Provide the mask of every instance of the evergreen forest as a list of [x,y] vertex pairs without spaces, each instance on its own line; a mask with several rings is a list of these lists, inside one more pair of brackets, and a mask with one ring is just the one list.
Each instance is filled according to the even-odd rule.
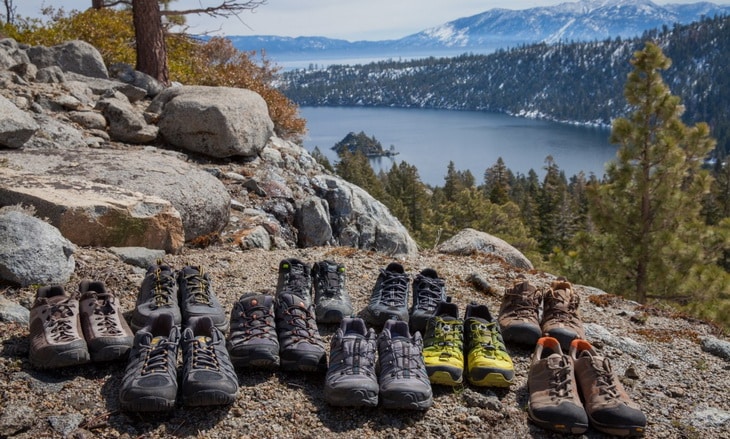
[[633,52],[642,49],[645,41],[654,41],[673,62],[663,73],[666,82],[681,99],[686,110],[682,116],[685,123],[707,122],[718,147],[711,153],[720,160],[730,153],[730,62],[730,16],[708,19],[688,25],[678,25],[646,32],[641,38],[623,40],[619,38],[585,43],[538,44],[502,50],[486,55],[465,54],[454,58],[429,58],[406,61],[384,61],[361,65],[336,65],[325,68],[312,67],[282,73],[280,88],[289,99],[302,106],[371,106],[488,111],[548,119],[561,122],[610,126],[614,118],[626,116],[631,109],[623,95],[623,87],[631,68],[629,61]]

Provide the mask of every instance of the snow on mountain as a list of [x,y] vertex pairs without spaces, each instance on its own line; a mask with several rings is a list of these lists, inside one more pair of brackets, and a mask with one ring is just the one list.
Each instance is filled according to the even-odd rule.
[[352,42],[322,37],[229,36],[235,47],[244,50],[264,50],[274,58],[277,54],[318,55],[325,53],[346,53],[350,56],[355,56],[359,53],[394,53],[454,50],[480,52],[538,42],[554,43],[560,41],[591,41],[617,37],[626,38],[640,36],[644,31],[665,26],[672,27],[675,23],[686,24],[700,20],[703,16],[730,15],[730,7],[707,2],[688,4],[659,5],[649,0],[581,0],[548,7],[538,7],[522,10],[495,8],[473,16],[461,18],[396,40]]

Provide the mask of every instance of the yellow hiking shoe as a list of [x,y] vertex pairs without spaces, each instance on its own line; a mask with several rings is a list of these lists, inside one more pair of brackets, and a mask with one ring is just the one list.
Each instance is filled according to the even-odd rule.
[[472,303],[467,306],[464,319],[465,333],[465,341],[467,356],[467,380],[476,386],[508,387],[512,384],[514,376],[514,366],[511,358],[505,348],[504,342],[497,323],[492,317],[486,305],[479,305]]
[[438,384],[454,386],[463,382],[464,359],[463,348],[463,320],[458,317],[458,305],[443,300],[437,307],[433,316],[429,318],[426,327],[426,335],[424,339],[423,357],[429,379],[432,384]]

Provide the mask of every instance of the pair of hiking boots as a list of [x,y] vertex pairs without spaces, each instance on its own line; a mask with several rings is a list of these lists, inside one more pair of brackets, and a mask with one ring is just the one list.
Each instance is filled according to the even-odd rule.
[[[283,370],[313,372],[325,372],[328,367],[324,343],[318,331],[317,322],[324,323],[340,322],[352,313],[352,306],[345,287],[345,269],[343,265],[327,260],[316,263],[311,267],[294,257],[280,261],[275,297],[258,293],[246,293],[235,303],[231,312],[231,332],[226,343],[235,366],[245,368],[255,367],[268,368],[279,367]],[[314,304],[311,296],[314,288]]]
[[459,318],[458,306],[448,300],[439,303],[432,317],[428,320],[424,340],[424,360],[430,383],[455,386],[463,383],[465,374],[470,383],[477,386],[509,387],[514,380],[514,366],[511,358],[507,352],[497,323],[492,317],[486,305],[471,303],[467,305],[463,319]]
[[133,335],[120,310],[118,302],[114,294],[107,290],[103,282],[86,280],[79,283],[79,291],[75,294],[67,294],[62,286],[44,286],[38,289],[30,314],[30,344],[29,359],[32,365],[39,369],[49,369],[89,363],[89,361],[100,362],[126,359],[133,343]]
[[559,341],[551,337],[542,337],[537,342],[528,375],[528,388],[529,392],[528,413],[530,419],[542,428],[569,434],[583,434],[588,428],[589,424],[598,430],[614,436],[643,436],[647,419],[640,409],[630,398],[615,374],[608,359],[598,354],[591,344],[585,340],[576,339],[571,342],[568,354],[564,354]]
[[368,304],[362,312],[362,316],[368,324],[374,327],[382,328],[385,322],[393,319],[407,322],[411,331],[424,333],[428,320],[434,313],[439,303],[447,299],[444,279],[440,278],[435,270],[431,268],[424,269],[414,277],[412,284],[412,302],[410,310],[408,306],[409,292],[411,285],[411,279],[401,264],[393,262],[381,270],[375,284]]
[[221,304],[216,296],[212,286],[210,275],[199,266],[187,265],[178,271],[159,261],[149,267],[142,282],[130,323],[131,327],[135,332],[144,327],[148,326],[152,318],[157,314],[163,313],[172,315],[175,326],[186,326],[189,319],[204,317],[209,317],[221,332],[226,333],[229,328],[229,322]]
[[385,322],[381,332],[377,337],[373,328],[367,328],[365,322],[360,318],[345,318],[331,340],[330,353],[330,363],[326,376],[324,394],[326,401],[334,406],[369,407],[377,406],[379,401],[384,408],[399,409],[425,410],[433,405],[432,391],[423,360],[423,342],[419,331],[412,335],[406,322],[399,320],[389,320]]
[[[134,343],[120,388],[119,399],[122,410],[139,412],[166,411],[173,409],[179,394],[182,404],[188,406],[207,406],[231,404],[235,400],[238,390],[238,379],[226,349],[224,336],[209,316],[193,317],[187,320],[182,333],[172,313],[160,312],[152,315],[147,325],[136,332]],[[183,366],[178,380],[178,354],[182,346]]]
[[[506,289],[500,309],[498,320],[504,340],[508,343],[513,343],[533,347],[542,336],[546,335],[558,339],[563,350],[567,351],[572,341],[577,338],[581,339],[585,338],[584,328],[578,310],[580,302],[580,298],[571,285],[565,278],[560,277],[551,283],[550,287],[542,291],[530,283],[524,276],[520,275],[511,288]],[[540,318],[540,311],[542,307],[542,318]]]

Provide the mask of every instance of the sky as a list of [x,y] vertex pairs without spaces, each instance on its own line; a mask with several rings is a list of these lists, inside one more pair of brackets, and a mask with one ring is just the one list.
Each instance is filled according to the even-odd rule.
[[[267,0],[266,4],[253,11],[245,11],[239,16],[226,19],[191,15],[187,16],[190,33],[208,33],[214,35],[242,35],[321,36],[352,41],[397,39],[456,19],[473,15],[495,8],[518,10],[544,6],[551,6],[566,2],[566,0]],[[15,0],[16,15],[38,17],[43,6],[63,7],[66,11],[87,9],[91,4],[91,0]],[[178,10],[205,7],[220,4],[222,0],[174,0],[170,8]],[[681,4],[696,3],[703,0],[654,0],[658,4],[677,3]],[[713,0],[717,4],[730,4],[730,0]]]

